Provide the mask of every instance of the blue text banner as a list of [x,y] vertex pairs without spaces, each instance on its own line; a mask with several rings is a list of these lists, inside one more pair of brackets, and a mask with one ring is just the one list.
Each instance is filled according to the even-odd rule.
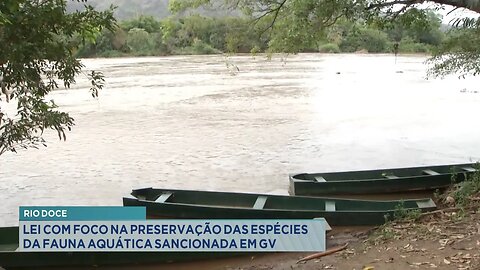
[[231,252],[284,252],[325,251],[325,229],[328,225],[324,218],[312,220],[247,220],[243,219],[225,220],[167,220],[111,221],[28,221],[20,222],[20,236],[19,251],[39,252],[46,251],[166,251]]

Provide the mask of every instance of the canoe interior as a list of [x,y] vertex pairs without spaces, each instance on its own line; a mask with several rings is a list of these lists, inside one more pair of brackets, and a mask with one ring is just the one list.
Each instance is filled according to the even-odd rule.
[[460,174],[473,172],[470,169],[478,169],[478,165],[474,163],[468,163],[464,164],[447,165],[437,166],[429,166],[405,168],[371,170],[355,171],[339,172],[317,173],[306,173],[296,174],[291,177],[294,179],[312,181],[319,181],[320,176],[320,181],[332,182],[337,181],[359,180],[378,179],[387,179],[390,177],[400,178],[422,176],[431,176],[432,171],[440,175],[451,174]]
[[[225,208],[240,208],[256,210],[276,210],[289,211],[293,210],[300,211],[326,211],[329,204],[334,203],[336,212],[343,211],[386,211],[394,209],[401,204],[403,208],[419,208],[418,201],[429,202],[429,199],[415,200],[372,201],[364,200],[354,200],[344,199],[290,196],[271,195],[263,194],[231,193],[204,191],[176,190],[146,188],[132,191],[132,195],[140,200],[153,202],[161,198],[163,194],[171,194],[167,199],[161,202],[167,204],[190,205],[206,207]],[[266,199],[261,208],[254,206],[258,206],[258,200],[262,198]]]

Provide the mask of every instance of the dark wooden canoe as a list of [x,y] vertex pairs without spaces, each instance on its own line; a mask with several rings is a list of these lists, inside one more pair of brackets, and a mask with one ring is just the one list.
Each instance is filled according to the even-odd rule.
[[214,252],[22,252],[16,251],[19,245],[19,227],[4,227],[0,229],[0,267],[7,269],[35,269],[36,267],[55,268],[63,269],[68,266],[92,266],[115,265],[139,265],[163,263],[200,260],[201,259],[210,259],[238,255],[242,253]]
[[452,184],[453,180],[458,181],[463,181],[467,175],[477,171],[478,165],[470,163],[468,164],[461,164],[437,166],[431,166],[373,170],[319,173],[303,173],[290,175],[290,185],[289,192],[291,195],[312,196],[319,196],[349,194],[378,194],[433,190],[446,188]]
[[391,218],[400,205],[405,209],[419,209],[423,211],[428,211],[436,208],[435,203],[430,199],[394,201],[376,201],[307,197],[270,195],[263,194],[236,193],[201,191],[144,188],[131,191],[132,197],[123,198],[123,206],[146,206],[148,218],[174,218],[187,219],[192,218],[215,219],[300,219],[325,218],[330,225],[354,226],[359,225],[376,225],[383,224],[385,220]]

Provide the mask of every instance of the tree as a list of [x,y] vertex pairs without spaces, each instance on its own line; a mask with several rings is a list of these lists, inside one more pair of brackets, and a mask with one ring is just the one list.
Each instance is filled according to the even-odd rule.
[[450,32],[449,37],[446,42],[442,43],[436,51],[434,51],[433,57],[429,59],[429,63],[433,65],[433,68],[428,72],[433,76],[443,76],[454,73],[458,74],[461,78],[467,75],[480,75],[480,19],[465,18],[465,19],[461,21],[462,26],[451,29]]
[[[261,33],[267,33],[272,37],[269,46],[277,51],[296,53],[315,44],[319,40],[324,39],[328,28],[336,24],[339,19],[384,27],[392,24],[392,21],[399,21],[406,25],[413,25],[426,28],[429,20],[429,10],[425,10],[418,7],[424,3],[434,3],[436,9],[443,9],[445,5],[450,5],[454,9],[461,8],[480,13],[480,0],[474,0],[337,0],[223,0],[221,4],[230,8],[241,10],[254,21],[256,25],[266,26]],[[436,53],[432,59],[433,67],[430,74],[436,75],[459,71],[463,73],[479,74],[480,68],[480,49],[472,42],[477,42],[480,31],[480,19],[465,18],[460,18],[454,23],[454,27],[464,29],[458,33],[459,39],[453,40]],[[170,0],[170,9],[175,12],[206,5],[218,5],[219,1],[207,0]],[[424,34],[428,29],[418,30],[416,38],[420,36],[430,43],[439,43],[441,38],[437,33],[433,33],[431,37]],[[467,38],[473,35],[476,36],[472,39]]]
[[349,32],[341,43],[339,48],[343,50],[341,51],[353,52],[361,50],[366,50],[373,53],[383,52],[387,49],[388,45],[388,38],[386,34],[380,31],[375,29],[365,28],[360,28],[353,31]]
[[[425,20],[420,24],[413,23],[416,21],[409,20],[408,16],[404,15],[401,20],[397,20],[391,23],[387,30],[389,37],[399,43],[402,39],[408,38],[417,43],[421,43],[433,45],[439,45],[444,38],[444,33],[440,30],[441,24],[441,18],[435,13],[429,10],[426,14]],[[414,12],[414,10],[410,10],[410,12]],[[416,17],[416,14],[411,15]]]
[[140,55],[147,54],[150,52],[152,52],[155,46],[155,42],[148,32],[146,30],[139,28],[133,28],[128,31],[127,41],[127,45],[131,48],[130,49],[134,51]]
[[121,27],[127,32],[133,28],[137,28],[144,29],[146,32],[151,33],[159,32],[161,27],[161,26],[160,22],[155,19],[154,17],[150,16],[139,16],[139,17],[126,21],[125,21],[121,23]]
[[[2,93],[0,97],[0,102],[17,102],[17,108],[15,112],[6,111],[6,107],[0,107],[0,155],[8,151],[16,152],[18,148],[37,147],[46,143],[42,135],[45,130],[52,129],[58,133],[58,137],[62,140],[66,139],[65,132],[74,125],[74,119],[67,113],[60,111],[53,100],[46,100],[46,96],[52,91],[59,88],[61,84],[68,89],[75,82],[75,78],[82,73],[83,64],[73,56],[77,45],[74,41],[76,37],[86,40],[95,40],[96,35],[103,29],[113,30],[115,26],[115,20],[113,16],[113,8],[102,12],[95,11],[91,6],[85,4],[85,10],[71,13],[66,13],[66,0],[1,0],[0,5],[0,77]],[[93,71],[88,76],[91,81],[91,93],[94,97],[98,96],[98,91],[103,88],[104,79],[101,73]],[[79,0],[76,2],[86,2],[86,0]]]

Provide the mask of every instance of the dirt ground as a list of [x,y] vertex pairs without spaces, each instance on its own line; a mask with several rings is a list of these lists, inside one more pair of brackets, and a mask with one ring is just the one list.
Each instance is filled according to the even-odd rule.
[[[480,210],[466,212],[461,220],[456,217],[457,213],[448,211],[426,216],[419,221],[413,222],[393,223],[377,228],[336,229],[328,234],[327,239],[328,250],[348,244],[346,249],[321,258],[300,263],[296,261],[312,253],[292,253],[260,254],[252,256],[244,256],[219,260],[144,266],[104,267],[92,267],[87,269],[102,269],[182,270],[291,270],[295,269],[302,270],[336,269],[341,270],[370,270],[381,269],[396,270],[411,269],[480,270]],[[85,269],[87,268],[68,268],[72,269]]]
[[140,269],[151,270],[155,269],[170,270],[187,270],[191,269],[206,270],[313,270],[327,269],[350,270],[370,270],[381,269],[396,270],[411,269],[480,270],[480,210],[465,212],[460,219],[460,214],[447,208],[424,216],[415,221],[388,224],[378,228],[336,228],[328,234],[327,239],[328,250],[348,244],[347,248],[331,255],[301,263],[297,263],[298,260],[312,253],[293,253],[261,254],[220,260],[146,267]]
[[475,270],[480,269],[480,214],[478,210],[465,212],[463,219],[458,218],[459,214],[453,211],[440,211],[435,214],[422,217],[420,221],[414,222],[393,223],[369,232],[368,230],[347,232],[343,231],[329,235],[328,241],[329,249],[348,243],[348,247],[344,250],[331,255],[301,263],[296,263],[299,259],[308,254],[279,254],[254,258],[248,262],[231,267],[227,266],[222,269],[273,269],[277,270],[290,269],[303,269],[307,270],[320,269],[341,269],[358,270],[387,269],[391,270],[402,269],[442,269]]

